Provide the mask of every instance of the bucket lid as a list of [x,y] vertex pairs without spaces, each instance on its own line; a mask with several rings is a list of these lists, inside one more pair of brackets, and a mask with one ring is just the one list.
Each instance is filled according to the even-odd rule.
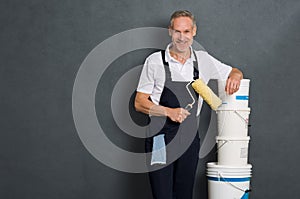
[[217,168],[228,169],[251,169],[252,167],[252,165],[250,164],[242,165],[236,166],[238,165],[220,165],[216,162],[209,162],[208,164],[207,162],[207,167],[210,168],[215,168],[219,169]]
[[225,107],[220,106],[216,111],[218,114],[218,111],[235,111],[240,112],[245,111],[250,112],[251,110],[252,109],[248,107],[244,108],[239,108],[237,109]]
[[216,136],[216,141],[248,141],[250,140],[250,136],[240,137],[231,137],[225,136],[227,137],[221,136]]
[[242,79],[240,85],[241,86],[245,86],[243,85],[249,86],[250,79]]
[[[251,79],[242,79],[241,81],[241,85],[244,83],[249,84],[250,80]],[[225,82],[228,80],[226,79],[218,79],[218,82]]]

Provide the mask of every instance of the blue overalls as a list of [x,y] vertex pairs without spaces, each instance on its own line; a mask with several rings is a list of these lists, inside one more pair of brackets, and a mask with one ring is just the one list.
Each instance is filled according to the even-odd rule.
[[[165,142],[167,146],[167,166],[149,173],[150,182],[154,199],[192,199],[194,182],[198,161],[198,155],[200,147],[200,141],[197,129],[197,118],[196,114],[197,110],[197,104],[188,112],[192,113],[182,123],[174,122],[168,118],[162,117],[151,117],[151,122],[148,128],[150,132],[159,132],[155,135],[164,134]],[[163,91],[160,98],[159,104],[166,107],[174,108],[185,107],[186,105],[191,103],[192,99],[185,86],[190,82],[182,82],[172,81],[169,65],[165,60],[165,51],[161,51],[162,58],[165,70],[165,83]],[[153,137],[146,138],[145,145],[146,152],[151,152],[153,144]],[[199,78],[198,63],[195,53],[194,53],[196,60],[194,63],[194,79]],[[186,146],[187,150],[182,152],[181,156],[177,158],[182,146]],[[194,98],[197,99],[197,95],[191,88],[191,92]],[[154,167],[157,165],[151,166],[148,160],[149,167]]]

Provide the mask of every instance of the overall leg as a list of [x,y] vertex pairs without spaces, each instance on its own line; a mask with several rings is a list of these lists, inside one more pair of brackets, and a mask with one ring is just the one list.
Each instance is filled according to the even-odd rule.
[[153,197],[155,199],[172,199],[173,191],[173,164],[172,164],[159,170],[154,171],[149,173],[149,177],[152,191]]
[[194,185],[195,177],[198,161],[198,157],[200,146],[200,140],[197,134],[191,145],[185,153],[176,161],[176,165],[174,167],[174,190],[176,197],[176,199],[192,199],[193,197],[193,189]]
[[[152,193],[154,199],[172,199],[173,189],[173,181],[174,163],[167,166],[151,172],[149,172],[149,177]],[[147,138],[146,141],[146,152],[150,152],[152,151],[153,139],[151,138]],[[147,163],[151,169],[151,170],[159,166],[155,165],[150,166],[150,160],[147,160]]]

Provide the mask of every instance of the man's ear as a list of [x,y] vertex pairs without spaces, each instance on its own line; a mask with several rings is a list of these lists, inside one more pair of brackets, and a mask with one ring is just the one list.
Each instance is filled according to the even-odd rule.
[[169,26],[168,28],[169,36],[172,36],[172,28]]
[[195,36],[197,31],[197,27],[198,26],[194,25],[193,30],[193,36]]

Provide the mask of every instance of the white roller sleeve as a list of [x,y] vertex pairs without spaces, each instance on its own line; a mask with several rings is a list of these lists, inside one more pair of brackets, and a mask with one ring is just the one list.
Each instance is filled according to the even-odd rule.
[[221,99],[217,96],[215,94],[202,80],[203,79],[196,79],[192,84],[192,86],[197,93],[202,97],[213,110],[216,110],[222,103]]

